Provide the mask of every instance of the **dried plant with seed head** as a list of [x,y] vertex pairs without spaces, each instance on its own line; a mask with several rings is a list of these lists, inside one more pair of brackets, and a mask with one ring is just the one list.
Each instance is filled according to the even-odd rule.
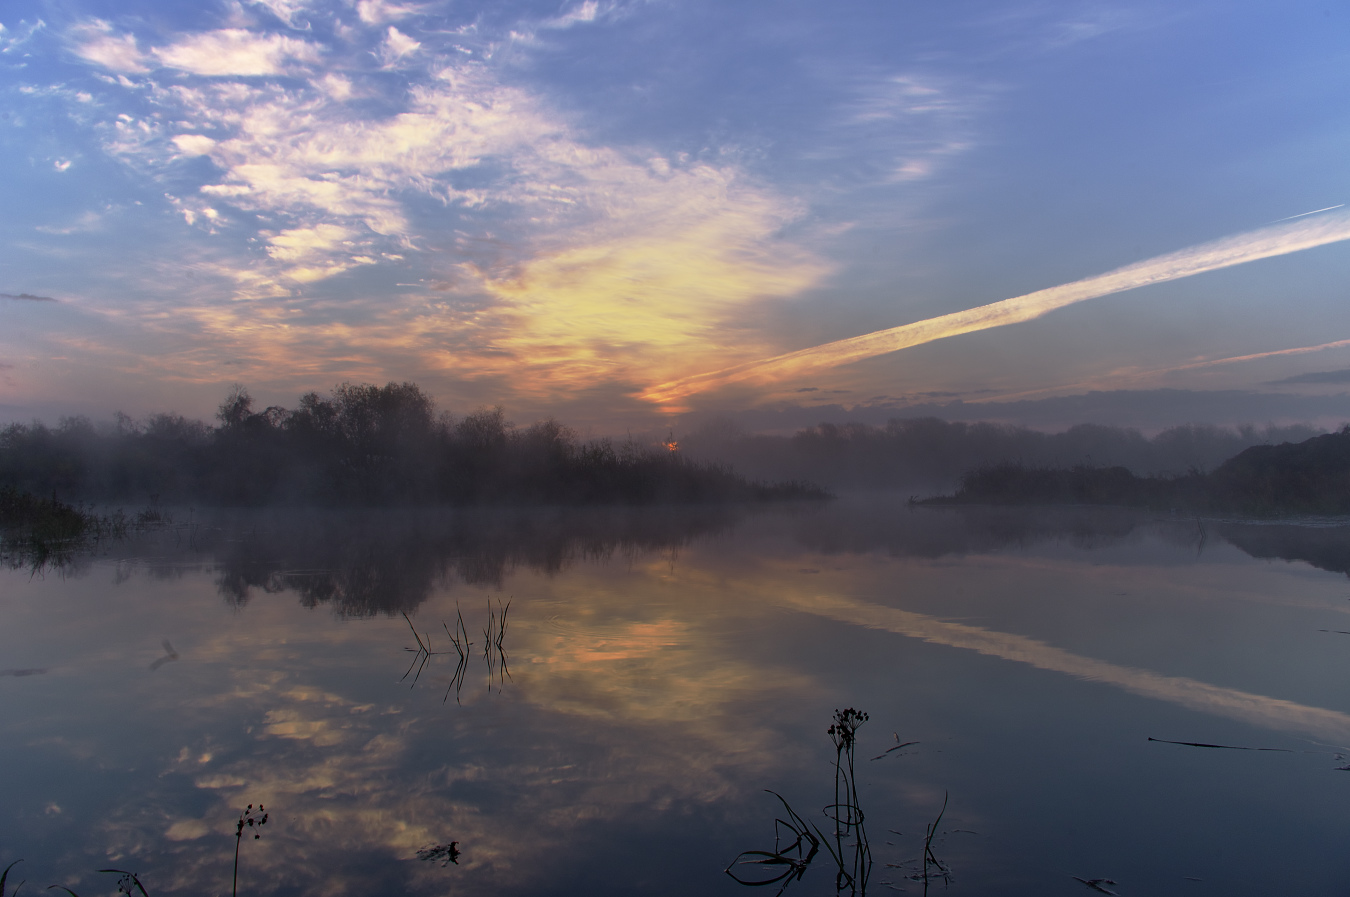
[[240,844],[242,840],[242,835],[245,828],[251,829],[255,840],[260,838],[260,829],[267,821],[269,816],[264,807],[260,802],[255,813],[253,805],[249,804],[239,817],[236,828],[236,844],[232,890],[232,895],[237,896],[237,880]]

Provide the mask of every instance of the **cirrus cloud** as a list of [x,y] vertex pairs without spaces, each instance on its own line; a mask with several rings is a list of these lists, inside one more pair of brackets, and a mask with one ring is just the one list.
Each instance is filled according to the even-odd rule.
[[153,55],[165,66],[205,76],[268,76],[286,73],[289,63],[313,64],[319,61],[320,52],[318,47],[308,42],[276,34],[264,35],[237,28],[231,28],[190,35],[167,47],[153,49]]

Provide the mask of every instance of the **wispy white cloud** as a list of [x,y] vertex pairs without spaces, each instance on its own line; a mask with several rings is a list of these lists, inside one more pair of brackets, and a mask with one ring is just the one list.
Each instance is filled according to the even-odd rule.
[[46,27],[46,22],[39,18],[31,23],[21,22],[17,30],[7,28],[4,24],[0,22],[0,55],[13,54],[29,41],[35,34]]
[[266,76],[283,74],[292,63],[313,64],[320,60],[320,49],[314,44],[284,35],[258,33],[235,28],[188,35],[168,47],[156,48],[151,53],[165,66],[207,76]]
[[70,31],[74,43],[73,50],[79,56],[115,72],[136,74],[148,72],[147,58],[139,49],[134,35],[115,33],[111,24],[104,20],[94,19],[78,25]]
[[394,26],[390,25],[386,32],[385,38],[381,45],[379,54],[382,62],[387,68],[395,65],[405,58],[415,53],[421,48],[422,44],[408,35],[401,32]]
[[989,89],[957,82],[934,73],[910,72],[867,78],[853,92],[853,98],[842,106],[842,119],[837,125],[840,135],[847,135],[848,143],[836,145],[835,154],[856,155],[861,147],[871,166],[880,166],[879,181],[895,183],[923,180],[939,174],[948,159],[972,148],[976,144],[974,123],[979,112],[987,105]]
[[54,235],[68,235],[88,232],[100,229],[103,224],[103,214],[97,211],[90,210],[83,213],[70,223],[64,226],[48,225],[40,225],[35,228],[38,232]]
[[352,80],[344,75],[329,72],[315,82],[315,87],[321,91],[331,99],[341,102],[350,99],[354,96],[354,89]]
[[369,25],[380,25],[394,21],[398,21],[423,12],[423,6],[416,4],[397,3],[390,0],[358,0],[356,8],[359,19]]
[[[135,83],[142,105],[104,124],[105,148],[152,176],[184,177],[186,157],[208,157],[218,172],[191,196],[176,179],[168,200],[187,224],[214,232],[227,221],[237,234],[251,229],[258,253],[214,252],[211,270],[234,281],[236,299],[282,296],[360,267],[414,257],[448,283],[446,298],[477,309],[470,324],[453,309],[411,311],[408,299],[381,297],[358,327],[328,321],[303,334],[293,326],[266,329],[278,356],[308,340],[419,353],[431,367],[461,368],[470,376],[508,374],[539,395],[603,382],[646,383],[719,358],[741,358],[768,347],[753,330],[721,326],[747,317],[755,304],[802,291],[831,270],[820,258],[782,236],[783,228],[803,215],[804,206],[753,178],[733,162],[706,162],[644,148],[595,145],[534,93],[502,81],[502,70],[489,61],[444,61],[459,36],[385,24],[367,29],[354,47],[240,28],[184,34],[137,57],[144,70],[156,62],[200,78],[151,73]],[[201,315],[201,326],[219,340],[228,330],[259,327],[259,310],[225,306]],[[406,86],[401,97],[388,96],[371,57],[395,63]],[[360,16],[367,25],[415,12],[412,7],[372,3]],[[605,13],[597,4],[583,4],[562,16],[578,24]],[[305,80],[290,80],[298,65],[307,68]],[[300,15],[298,4],[280,12]]]
[[556,17],[544,21],[540,27],[552,29],[562,29],[571,27],[575,25],[594,22],[600,13],[599,3],[594,0],[587,0],[572,9]]
[[264,7],[280,20],[293,27],[299,27],[302,14],[310,11],[310,4],[304,0],[250,0],[254,5]]
[[182,198],[166,193],[165,197],[182,216],[188,225],[199,225],[209,232],[215,233],[215,225],[223,223],[222,217],[217,209],[197,197]]
[[183,154],[189,156],[200,156],[208,154],[215,146],[216,141],[209,137],[199,134],[181,134],[173,136],[172,141]]

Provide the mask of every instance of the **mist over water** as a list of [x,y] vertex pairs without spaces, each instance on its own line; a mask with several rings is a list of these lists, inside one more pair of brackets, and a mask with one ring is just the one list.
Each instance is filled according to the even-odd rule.
[[[433,511],[173,511],[175,523],[45,570],[10,569],[0,584],[0,751],[10,809],[0,842],[28,881],[97,893],[113,882],[97,868],[133,869],[152,895],[218,893],[228,888],[236,817],[251,802],[272,814],[260,840],[241,844],[240,893],[745,894],[723,870],[743,851],[772,849],[778,792],[803,821],[833,832],[827,815],[836,752],[825,730],[842,707],[869,713],[857,732],[857,805],[865,812],[873,864],[867,890],[920,892],[925,830],[949,803],[929,846],[948,874],[928,884],[956,894],[1082,894],[1081,880],[1111,879],[1120,894],[1331,892],[1345,881],[1342,767],[1350,763],[1350,711],[1341,685],[1350,669],[1344,526],[1201,521],[1114,509],[924,509],[878,498],[760,509],[706,508]],[[835,867],[823,846],[790,892],[834,893]],[[418,860],[418,852],[455,843],[455,862]],[[1281,750],[1218,750],[1166,741]]]

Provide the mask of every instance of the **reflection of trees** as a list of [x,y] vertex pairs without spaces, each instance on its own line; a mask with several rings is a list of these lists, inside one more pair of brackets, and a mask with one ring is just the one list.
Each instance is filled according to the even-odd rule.
[[1218,536],[1253,558],[1301,561],[1323,570],[1350,575],[1350,525],[1304,525],[1213,520],[1111,507],[1045,507],[1041,508],[978,506],[958,508],[911,507],[896,502],[884,504],[879,502],[867,505],[840,503],[795,516],[791,525],[798,543],[825,554],[882,551],[898,557],[937,558],[1024,548],[1057,541],[1087,550],[1107,548],[1148,537],[1201,552],[1211,536]]
[[[582,509],[293,513],[242,514],[218,529],[211,551],[216,557],[219,591],[232,603],[243,606],[255,592],[295,592],[305,606],[330,605],[346,617],[413,611],[437,585],[449,579],[498,587],[512,570],[523,567],[553,575],[580,561],[680,547],[697,537],[730,529],[744,513],[726,508]],[[1301,560],[1321,569],[1350,574],[1350,527],[1315,527],[1263,524],[1212,523],[1121,508],[996,508],[929,509],[881,502],[868,504],[842,503],[791,512],[784,517],[798,544],[826,553],[885,551],[894,556],[933,558],[1002,551],[1058,542],[1091,551],[1150,537],[1201,550],[1209,534],[1216,534],[1253,557]]]
[[1044,542],[1063,541],[1084,549],[1100,548],[1138,538],[1146,528],[1182,544],[1194,544],[1199,535],[1194,519],[1172,519],[1125,508],[1027,508],[971,507],[947,509],[908,506],[899,502],[831,505],[816,513],[799,515],[792,524],[797,541],[824,554],[886,550],[890,555],[929,558],[1021,548]]
[[1217,530],[1222,537],[1252,557],[1260,559],[1278,559],[1303,561],[1319,569],[1350,575],[1350,525],[1324,526],[1309,526],[1265,524],[1224,523],[1218,525]]
[[459,512],[429,510],[309,513],[264,512],[238,515],[222,520],[202,546],[216,557],[218,591],[230,602],[241,607],[256,593],[296,592],[305,606],[329,605],[345,616],[370,616],[411,611],[424,601],[434,587],[452,577],[470,584],[499,585],[512,570],[522,566],[551,575],[578,561],[680,547],[696,537],[730,528],[739,513],[728,508],[482,510]]

